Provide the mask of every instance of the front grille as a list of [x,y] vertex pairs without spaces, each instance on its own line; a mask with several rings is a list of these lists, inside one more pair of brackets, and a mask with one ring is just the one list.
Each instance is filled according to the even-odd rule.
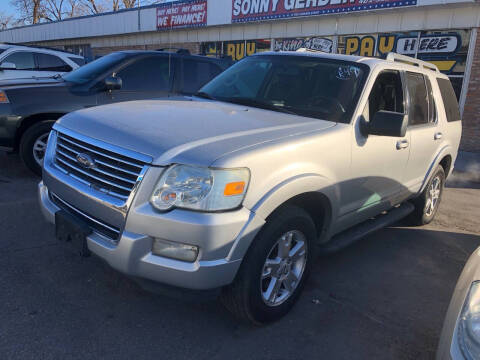
[[59,207],[65,211],[78,218],[89,226],[93,231],[105,236],[110,239],[115,243],[118,241],[120,234],[120,229],[93,217],[78,209],[72,205],[61,199],[56,195],[50,192],[50,197],[53,202]]
[[[62,133],[58,133],[54,162],[57,167],[72,177],[93,188],[101,192],[126,201],[129,197],[136,184],[139,177],[145,165],[142,161],[113,152],[85,142]],[[88,168],[81,165],[77,159],[78,154],[87,155],[94,160],[94,166]]]

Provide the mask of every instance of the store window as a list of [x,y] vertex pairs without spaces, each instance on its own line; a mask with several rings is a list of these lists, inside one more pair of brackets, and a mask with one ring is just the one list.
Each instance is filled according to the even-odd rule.
[[223,56],[228,57],[235,61],[240,60],[247,56],[253,55],[253,54],[266,51],[270,51],[271,47],[271,42],[270,38],[265,40],[247,40],[218,42],[214,42],[202,43],[201,47],[202,49],[202,53],[208,56],[222,57]]

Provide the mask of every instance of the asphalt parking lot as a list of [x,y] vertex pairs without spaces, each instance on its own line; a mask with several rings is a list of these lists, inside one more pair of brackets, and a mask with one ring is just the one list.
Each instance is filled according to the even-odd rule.
[[37,179],[24,168],[17,156],[0,155],[0,359],[7,359],[331,359],[430,359],[434,356],[445,313],[457,279],[469,255],[480,243],[479,206],[480,184],[467,181],[459,175],[451,181],[445,193],[439,215],[433,224],[423,228],[393,227],[382,230],[341,252],[318,260],[312,277],[298,304],[285,319],[260,329],[238,324],[218,302],[187,302],[145,292],[129,279],[111,269],[96,258],[81,259],[54,239],[52,227],[44,222],[37,205],[36,190]]

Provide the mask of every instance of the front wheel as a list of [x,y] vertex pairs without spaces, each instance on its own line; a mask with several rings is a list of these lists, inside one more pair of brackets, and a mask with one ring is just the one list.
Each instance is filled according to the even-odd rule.
[[20,146],[20,155],[25,165],[32,171],[39,176],[41,177],[43,161],[45,154],[49,134],[54,123],[54,121],[43,121],[35,124],[26,130],[21,139]]
[[421,195],[412,201],[415,208],[411,215],[409,217],[409,222],[415,225],[422,225],[429,224],[435,217],[438,211],[444,189],[445,179],[445,173],[442,166],[438,166],[430,180]]
[[236,279],[233,284],[225,288],[222,294],[222,300],[226,307],[239,318],[255,324],[261,324],[277,320],[286,314],[296,302],[302,290],[314,258],[314,246],[316,235],[315,226],[311,218],[303,209],[293,206],[289,206],[281,209],[270,218],[257,236],[243,261]]

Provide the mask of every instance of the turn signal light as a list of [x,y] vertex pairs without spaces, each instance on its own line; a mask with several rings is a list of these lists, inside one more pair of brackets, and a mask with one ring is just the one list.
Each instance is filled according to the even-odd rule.
[[230,196],[239,195],[243,193],[245,189],[245,182],[241,181],[243,182],[237,182],[227,183],[224,190],[224,196]]
[[9,103],[9,101],[4,91],[0,91],[0,103]]

